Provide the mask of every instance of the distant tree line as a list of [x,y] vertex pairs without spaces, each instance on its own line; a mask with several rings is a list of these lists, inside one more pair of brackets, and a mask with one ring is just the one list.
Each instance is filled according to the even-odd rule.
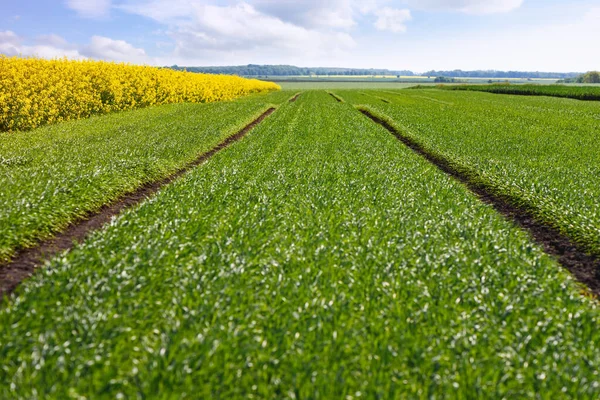
[[559,83],[592,83],[590,84],[600,83],[600,72],[596,71],[591,71],[573,78],[570,78],[564,79],[558,82]]
[[514,78],[527,79],[560,79],[565,80],[578,79],[582,74],[578,73],[531,72],[513,71],[480,70],[472,71],[455,70],[449,71],[429,71],[422,74],[417,74],[411,71],[405,70],[371,69],[347,68],[328,68],[324,67],[308,68],[285,65],[260,65],[251,64],[242,66],[184,67],[176,65],[169,67],[176,70],[186,70],[191,72],[236,75],[250,77],[285,76],[371,76],[376,75],[395,76],[399,78],[403,76],[413,76],[418,75],[432,77],[463,78],[479,78],[502,79]]
[[412,76],[415,74],[410,71],[395,71],[384,69],[366,69],[344,68],[326,68],[322,67],[314,68],[305,68],[286,65],[255,65],[251,64],[244,66],[228,66],[206,67],[180,67],[176,65],[170,68],[177,70],[186,70],[190,72],[221,74],[256,77],[261,76],[309,76],[313,75],[318,76],[367,76],[371,75],[402,76]]
[[425,76],[447,77],[462,78],[494,78],[505,79],[509,78],[532,79],[562,79],[575,78],[581,73],[565,73],[543,72],[502,71],[490,70],[462,71],[464,70],[441,71],[437,71],[433,70],[424,73]]
[[442,76],[438,76],[440,77],[436,77],[434,81],[436,83],[455,83],[458,81],[454,78]]

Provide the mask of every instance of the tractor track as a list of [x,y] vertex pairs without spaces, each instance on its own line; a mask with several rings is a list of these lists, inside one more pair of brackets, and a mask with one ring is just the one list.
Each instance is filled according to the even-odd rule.
[[99,210],[90,213],[84,218],[72,223],[63,231],[33,247],[19,250],[9,263],[0,264],[0,301],[15,290],[21,282],[29,277],[50,258],[62,252],[70,249],[83,240],[91,233],[101,228],[113,218],[125,210],[137,205],[143,201],[157,193],[160,189],[176,180],[186,173],[205,162],[217,153],[243,138],[248,133],[276,110],[275,108],[270,108],[256,119],[234,135],[230,136],[210,150],[202,154],[196,159],[166,178],[145,184],[133,192],[124,195],[115,202],[102,206]]
[[386,121],[376,116],[364,109],[358,109],[361,113],[390,132],[400,141],[416,153],[445,173],[463,184],[483,202],[490,205],[503,216],[531,234],[532,238],[543,248],[546,253],[554,256],[563,267],[570,271],[573,276],[582,284],[587,287],[584,291],[596,298],[600,298],[600,258],[587,252],[563,234],[556,229],[541,222],[529,211],[523,208],[516,206],[507,199],[495,194],[485,185],[475,182],[467,175],[454,168],[448,159],[430,152],[419,143],[401,132]]

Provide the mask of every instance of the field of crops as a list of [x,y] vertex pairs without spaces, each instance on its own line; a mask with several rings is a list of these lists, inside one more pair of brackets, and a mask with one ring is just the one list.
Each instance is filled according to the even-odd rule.
[[438,85],[437,88],[445,90],[454,90],[477,91],[487,92],[499,94],[523,95],[530,96],[546,96],[577,99],[580,100],[600,100],[600,86],[596,86],[554,85],[526,85],[504,84],[493,84],[491,85]]
[[[442,155],[473,180],[482,184],[516,204],[530,210],[541,220],[557,229],[594,253],[600,254],[600,210],[598,200],[600,196],[600,148],[597,144],[599,139],[600,105],[596,102],[582,102],[574,100],[537,97],[501,96],[484,93],[450,92],[432,90],[385,92],[336,92],[352,104],[362,104],[377,115],[387,119],[402,132],[420,142],[431,152]],[[386,104],[376,97],[379,93],[392,103]]]
[[[277,82],[283,90],[308,90],[321,89],[325,90],[332,89],[381,89],[381,90],[410,88],[415,86],[414,83],[391,82],[369,81],[320,81],[314,80],[316,81],[279,81]],[[434,84],[423,84],[420,86],[434,86]]]
[[177,104],[122,113],[65,124],[55,125],[16,134],[0,133],[0,202],[5,205],[0,209],[0,261],[6,261],[17,249],[30,246],[80,218],[142,185],[168,176],[246,125],[268,108],[287,100],[289,93],[277,92],[264,96],[253,96],[234,102],[203,104]]
[[[126,192],[171,174],[271,109],[277,109],[244,137],[117,217],[69,251],[54,257],[0,304],[0,398],[45,399],[82,398],[347,398],[600,398],[600,311],[594,289],[583,287],[541,243],[461,183],[395,138],[389,130],[407,137],[486,190],[561,232],[578,247],[600,255],[599,103],[547,97],[504,96],[467,91],[369,89],[280,92],[260,94],[226,103],[169,105],[69,122],[26,132],[0,135],[0,202],[12,205],[0,211],[1,254],[6,263],[17,249],[35,244]],[[361,113],[366,112],[387,129]]]
[[94,115],[173,103],[202,103],[229,100],[253,93],[273,91],[279,89],[277,84],[231,76],[196,74],[152,67],[95,61],[49,60],[34,58],[6,57],[0,53],[0,132],[26,130],[53,123],[89,117]]

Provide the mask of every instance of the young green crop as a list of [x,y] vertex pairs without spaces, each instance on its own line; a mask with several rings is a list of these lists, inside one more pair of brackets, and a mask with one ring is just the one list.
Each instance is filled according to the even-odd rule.
[[[500,94],[522,95],[531,96],[547,96],[567,98],[571,98],[581,100],[600,100],[600,87],[588,86],[543,85],[525,85],[503,84],[494,84],[490,85],[440,85],[436,88],[447,90],[479,91]],[[427,87],[420,86],[413,89],[431,88],[431,86]]]
[[325,92],[306,92],[294,103],[287,103],[236,144],[159,192],[156,197],[131,210],[68,254],[53,260],[50,265],[24,284],[0,312],[0,397],[5,398],[320,398],[597,398],[599,394],[600,338],[597,304],[580,296],[570,277],[523,234],[463,187],[413,153],[383,129],[346,104],[340,104]]
[[267,109],[271,103],[278,104],[287,100],[293,92],[277,92],[269,95],[256,95],[236,101],[208,104],[189,104],[169,105],[57,125],[17,134],[0,134],[0,220],[0,262],[7,261],[16,249],[29,246],[63,228],[75,219],[81,217],[145,183],[164,178],[239,130]]
[[373,92],[390,100],[394,104],[385,104],[371,97],[360,95],[352,91],[338,91],[350,104],[364,104],[377,115],[389,119],[400,131],[421,143],[431,152],[441,155],[477,182],[482,183],[498,194],[527,209],[544,222],[554,227],[593,253],[600,254],[600,151],[598,131],[600,124],[600,103],[574,101],[576,100],[536,97],[497,96],[485,93],[438,91],[434,90],[410,91]]

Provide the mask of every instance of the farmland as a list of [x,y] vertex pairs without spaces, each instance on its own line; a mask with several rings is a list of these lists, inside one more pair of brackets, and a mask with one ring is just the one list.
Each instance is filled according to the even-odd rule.
[[[350,81],[333,80],[325,81],[314,80],[308,81],[294,81],[290,80],[284,81],[277,81],[283,90],[292,90],[331,89],[378,89],[382,90],[395,89],[401,89],[415,87],[415,83],[406,83],[391,81],[363,81],[356,79],[358,80]],[[433,86],[433,84],[421,84],[421,86],[429,85]]]
[[[68,251],[53,257],[0,303],[0,398],[326,398],[597,398],[600,394],[600,339],[597,288],[581,284],[534,236],[472,191],[469,182],[565,236],[581,253],[595,261],[600,253],[598,131],[600,104],[592,101],[432,89],[400,90],[379,86],[348,89],[340,86],[319,90],[281,91],[221,103],[165,105],[0,135],[1,204],[1,257],[8,263],[16,251],[30,247],[145,184],[166,178],[252,122],[267,110],[276,109],[238,141],[120,214]],[[408,138],[433,159],[441,159],[468,183],[463,184],[390,134]]]
[[181,104],[150,108],[127,113],[122,113],[65,124],[53,125],[29,132],[0,134],[0,186],[0,202],[5,205],[0,211],[0,260],[5,261],[18,249],[30,246],[100,207],[145,184],[168,176],[246,125],[267,109],[287,100],[293,93],[276,92],[266,96],[244,98],[238,102],[202,104]]
[[439,89],[448,90],[456,90],[479,91],[500,94],[522,95],[529,96],[547,96],[569,98],[580,100],[600,100],[600,87],[596,86],[554,85],[525,85],[503,84],[494,84],[492,85],[442,85],[438,86]]
[[352,104],[362,104],[378,116],[389,120],[399,131],[421,143],[428,151],[440,155],[469,176],[472,181],[482,184],[511,202],[528,209],[539,219],[554,227],[594,253],[600,254],[600,217],[597,200],[600,195],[600,181],[596,178],[600,172],[600,151],[597,145],[600,108],[597,102],[582,102],[574,100],[536,97],[502,96],[484,93],[450,92],[433,90],[406,90],[400,93],[384,92],[385,96],[391,104],[384,103],[375,95],[379,92],[336,92]]
[[2,110],[0,117],[0,132],[32,129],[44,125],[118,111],[123,111],[158,105],[187,102],[192,103],[204,103],[236,99],[245,95],[278,90],[279,86],[273,83],[236,77],[178,72],[168,69],[98,61],[80,61],[64,59],[48,60],[36,58],[7,57],[0,53],[0,103]]

